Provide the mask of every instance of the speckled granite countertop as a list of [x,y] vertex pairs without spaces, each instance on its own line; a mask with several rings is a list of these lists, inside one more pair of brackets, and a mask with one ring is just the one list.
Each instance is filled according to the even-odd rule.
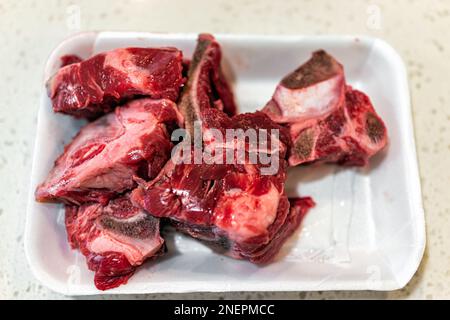
[[[51,50],[63,39],[73,33],[86,30],[98,30],[235,33],[278,34],[365,34],[383,38],[396,48],[403,58],[408,68],[412,98],[417,148],[419,158],[428,236],[427,249],[419,271],[407,287],[402,290],[391,292],[246,293],[159,294],[137,297],[152,298],[399,298],[450,298],[450,171],[450,107],[449,77],[450,71],[450,45],[445,37],[450,27],[450,1],[362,1],[358,0],[334,1],[283,1],[283,6],[274,1],[168,1],[123,0],[119,1],[9,1],[5,0],[0,3],[0,88],[0,227],[0,298],[65,298],[43,287],[35,280],[28,267],[23,250],[23,232],[31,159],[44,63]],[[80,20],[73,19],[73,12],[80,12]]]

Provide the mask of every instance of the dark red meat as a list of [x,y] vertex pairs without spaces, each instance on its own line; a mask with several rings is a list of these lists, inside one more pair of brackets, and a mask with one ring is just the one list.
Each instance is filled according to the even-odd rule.
[[361,166],[367,164],[369,158],[385,147],[387,143],[387,131],[384,123],[374,109],[368,97],[363,93],[346,86],[343,66],[323,50],[314,53],[311,59],[283,79],[278,86],[271,100],[266,105],[263,110],[272,120],[286,125],[289,129],[292,142],[292,147],[288,162],[291,166],[315,161],[334,162],[340,164]]
[[152,217],[131,204],[128,194],[111,201],[106,207],[99,204],[86,204],[79,207],[66,205],[66,217],[65,221],[68,239],[72,249],[78,249],[86,258],[89,269],[95,272],[95,284],[98,289],[104,290],[116,287],[127,282],[134,272],[137,266],[141,265],[148,258],[158,256],[163,250],[164,241],[160,236],[159,219]]
[[221,67],[221,59],[222,55],[220,45],[211,34],[199,34],[198,41],[192,60],[188,63],[189,67],[187,75],[188,79],[183,91],[180,101],[179,107],[185,118],[185,122],[186,128],[191,136],[193,136],[193,125],[196,120],[201,120],[201,115],[202,111],[208,108],[216,108],[224,111],[227,115],[231,116],[235,114],[237,109],[235,103],[233,94],[229,85],[223,74]]
[[55,165],[46,180],[36,189],[36,200],[41,201],[62,201],[68,203],[79,204],[94,201],[106,204],[113,196],[135,187],[134,177],[138,176],[144,179],[150,179],[157,175],[169,157],[172,146],[166,126],[181,120],[174,103],[169,100],[140,99],[134,100],[123,106],[116,108],[114,113],[110,113],[83,127],[71,143],[65,147],[64,153],[55,161]]
[[[148,183],[144,183],[132,192],[132,201],[154,216],[169,218],[178,229],[196,238],[210,243],[236,258],[247,259],[256,263],[263,263],[271,260],[285,240],[297,227],[297,214],[289,214],[289,203],[284,190],[286,175],[286,163],[284,159],[289,145],[288,133],[262,113],[244,114],[230,118],[222,112],[216,109],[209,108],[204,110],[201,115],[203,120],[203,133],[205,138],[204,151],[210,148],[208,154],[217,155],[222,151],[234,153],[244,150],[245,156],[244,162],[239,162],[236,156],[233,163],[178,163],[176,157],[169,161],[156,179]],[[255,148],[244,141],[238,139],[222,142],[212,139],[207,131],[213,128],[223,131],[230,128],[246,130],[253,128],[258,132],[264,129],[268,139],[277,133],[272,142],[262,148]],[[269,169],[270,165],[250,162],[250,153],[270,155],[275,158],[278,164],[273,171],[268,174],[263,169]]]
[[182,70],[182,52],[173,48],[124,48],[98,54],[84,61],[70,64],[60,69],[47,83],[49,95],[52,101],[54,111],[69,114],[77,117],[94,118],[109,111],[119,103],[136,96],[149,96],[156,99],[164,98],[176,101],[178,97],[180,88],[183,83]]

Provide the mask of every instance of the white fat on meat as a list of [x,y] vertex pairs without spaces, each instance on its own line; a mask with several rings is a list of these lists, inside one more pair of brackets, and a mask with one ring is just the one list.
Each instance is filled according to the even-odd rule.
[[218,201],[214,214],[214,223],[217,227],[226,232],[229,239],[240,242],[247,240],[253,237],[267,234],[269,226],[273,223],[277,215],[278,204],[280,199],[280,194],[275,186],[272,183],[267,193],[260,195],[254,195],[240,189],[236,188],[226,191],[224,195]]

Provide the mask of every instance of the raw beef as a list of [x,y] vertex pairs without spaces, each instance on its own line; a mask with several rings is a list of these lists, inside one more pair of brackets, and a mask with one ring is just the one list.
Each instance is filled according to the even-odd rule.
[[68,239],[72,249],[78,249],[86,258],[89,269],[95,272],[94,282],[97,288],[101,290],[111,289],[127,282],[134,272],[137,266],[141,265],[146,259],[160,255],[164,250],[164,241],[160,236],[159,219],[153,217],[132,205],[128,195],[113,200],[106,206],[97,203],[91,204],[85,204],[79,207],[66,205],[66,217],[65,221]]
[[[299,215],[310,207],[309,202],[305,202],[302,210],[289,211],[289,203],[284,190],[287,163],[284,159],[289,145],[289,137],[285,129],[277,125],[261,112],[238,115],[230,118],[220,110],[209,108],[200,113],[203,120],[203,132],[206,139],[204,149],[210,148],[208,153],[214,157],[218,154],[225,158],[227,151],[234,153],[245,150],[245,162],[238,162],[239,157],[234,157],[234,163],[204,163],[198,164],[177,162],[175,156],[168,162],[158,177],[149,183],[141,183],[139,187],[132,192],[132,201],[154,216],[170,218],[173,224],[180,230],[194,237],[213,245],[216,250],[220,250],[235,258],[246,259],[256,263],[264,263],[270,261],[287,238],[296,228],[300,220]],[[255,149],[248,143],[243,143],[237,139],[223,143],[210,138],[207,131],[213,128],[223,131],[227,129],[246,129],[253,128],[265,134],[268,141],[273,141],[262,148]],[[269,168],[268,164],[254,163],[249,161],[251,153],[271,155],[278,164],[273,172],[264,174],[264,170]]]
[[61,64],[61,68],[71,64],[78,63],[82,61],[82,60],[79,56],[75,55],[65,55],[60,58]]
[[260,245],[250,244],[250,247],[247,243],[244,248],[242,244],[236,245],[229,251],[239,253],[239,257],[248,259],[254,263],[263,264],[270,262],[279,251],[288,238],[297,230],[302,220],[308,211],[315,206],[315,203],[311,197],[300,197],[302,198],[289,199],[290,206],[288,214],[284,221],[278,218],[279,228],[276,232],[274,227],[271,231],[272,233],[271,239],[269,243]]
[[331,56],[322,50],[314,53],[311,59],[283,79],[277,87],[273,96],[263,110],[272,120],[286,125],[289,129],[292,142],[291,152],[289,156],[289,164],[293,166],[314,161],[335,162],[339,164],[361,166],[367,164],[369,158],[385,147],[387,143],[387,131],[383,121],[376,113],[368,97],[363,93],[346,86],[343,67]]
[[147,180],[156,176],[169,157],[172,145],[169,139],[167,124],[172,127],[176,122],[182,122],[174,102],[165,99],[157,100],[146,98],[132,101],[121,107],[116,108],[115,112],[108,114],[85,126],[81,130],[71,143],[65,147],[64,153],[56,161],[54,167],[45,181],[36,189],[36,200],[41,201],[62,201],[67,203],[78,204],[93,201],[105,204],[113,197],[118,194],[135,187],[134,175]]
[[182,70],[182,52],[173,48],[124,48],[98,54],[82,62],[62,61],[68,65],[60,69],[47,83],[48,92],[52,102],[54,111],[69,114],[78,117],[93,118],[112,110],[113,106],[137,96],[149,96],[153,98],[166,98],[176,102],[180,88],[183,83]]
[[233,94],[229,85],[223,74],[221,67],[221,49],[219,44],[211,34],[200,34],[198,40],[196,48],[192,59],[189,63],[189,68],[187,73],[188,79],[183,91],[182,96],[180,100],[179,107],[185,118],[186,129],[193,138],[193,125],[196,120],[201,120],[200,116],[203,109],[216,108],[223,111],[230,116],[236,113],[236,107]]

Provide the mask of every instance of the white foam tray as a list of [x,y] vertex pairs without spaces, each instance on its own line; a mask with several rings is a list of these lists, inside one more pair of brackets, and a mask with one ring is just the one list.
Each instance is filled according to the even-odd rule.
[[[247,262],[235,260],[212,253],[207,247],[182,235],[170,233],[166,237],[170,252],[165,258],[144,264],[128,283],[105,293],[133,293],[229,291],[384,290],[398,289],[406,285],[417,269],[423,254],[425,243],[424,219],[406,72],[401,57],[382,40],[365,37],[337,36],[278,36],[216,35],[224,51],[226,73],[233,79],[235,92],[241,111],[255,111],[267,102],[281,77],[309,58],[312,51],[322,48],[328,51],[344,64],[348,83],[368,94],[388,127],[390,138],[389,148],[371,160],[369,169],[345,169],[330,165],[313,166],[291,169],[287,189],[290,196],[311,195],[318,204],[306,217],[300,229],[286,244],[275,262],[265,267],[259,267]],[[93,284],[93,273],[86,269],[84,257],[69,248],[66,239],[62,206],[55,204],[39,204],[34,201],[35,186],[45,178],[55,159],[82,123],[66,116],[53,114],[43,83],[42,97],[39,112],[25,235],[25,247],[30,266],[35,275],[42,283],[55,291],[70,295],[100,294]],[[102,51],[124,46],[174,46],[182,49],[186,57],[191,57],[196,41],[196,34],[167,34],[102,32],[80,34],[67,39],[52,52],[45,69],[45,80],[59,67],[59,57],[65,54],[77,54],[84,58]]]

